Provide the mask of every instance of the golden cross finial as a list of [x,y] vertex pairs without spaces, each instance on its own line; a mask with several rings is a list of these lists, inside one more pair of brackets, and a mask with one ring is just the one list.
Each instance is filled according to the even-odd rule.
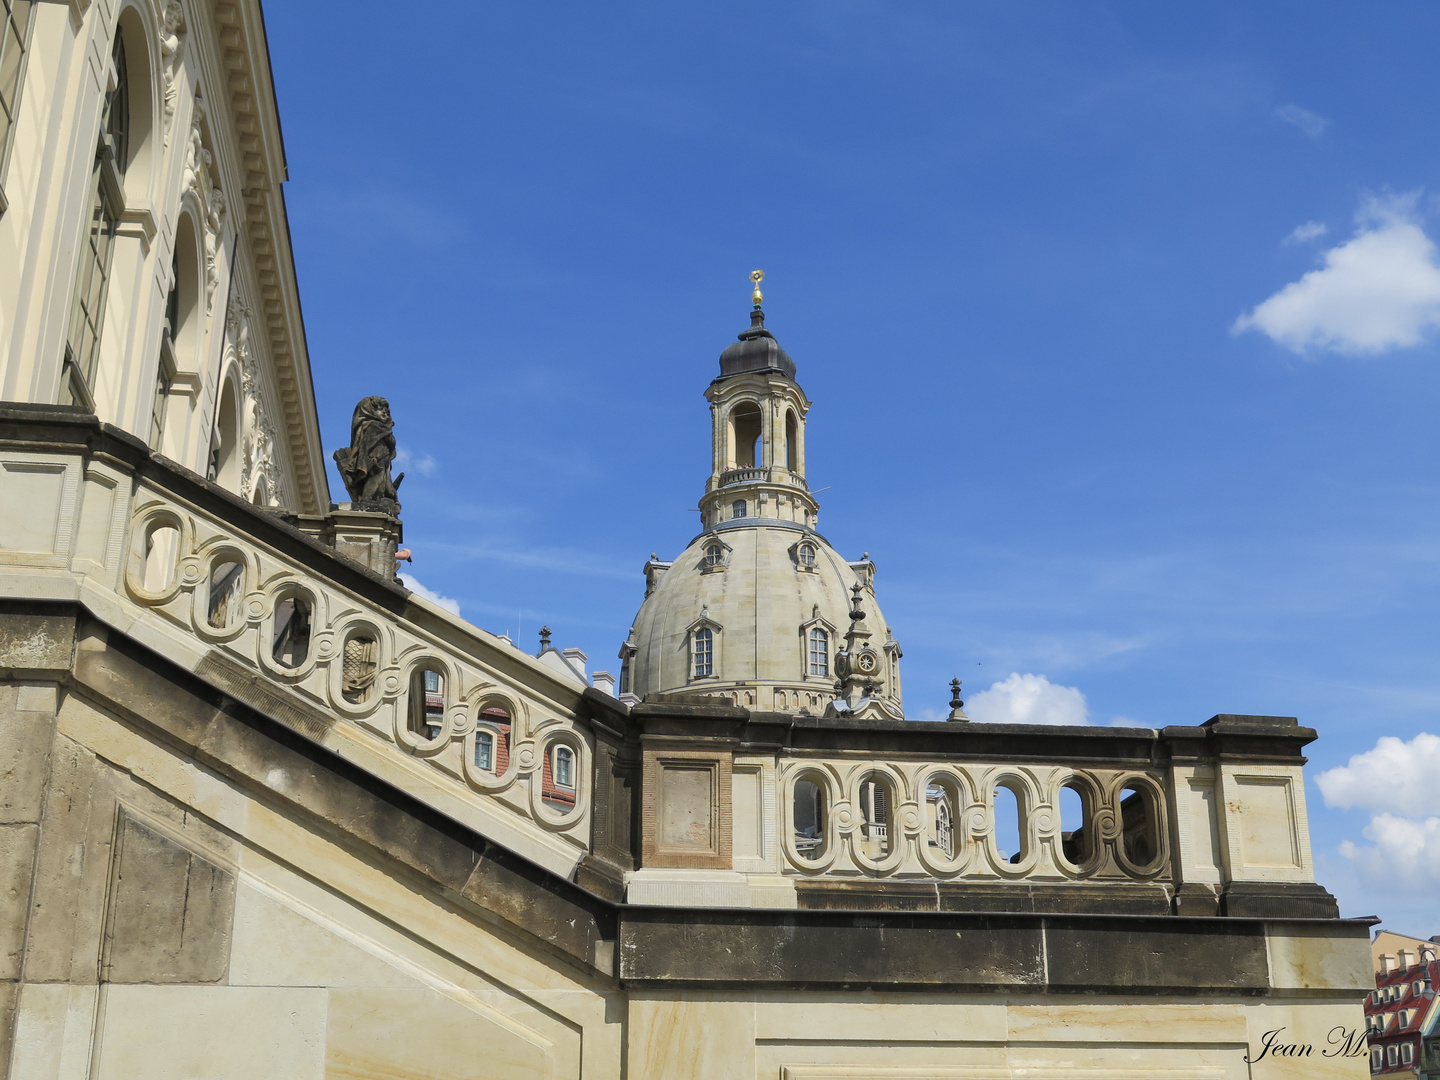
[[762,305],[763,297],[760,287],[760,283],[765,277],[763,270],[755,269],[750,273],[750,279],[755,285],[752,295],[752,301],[755,307],[758,308]]

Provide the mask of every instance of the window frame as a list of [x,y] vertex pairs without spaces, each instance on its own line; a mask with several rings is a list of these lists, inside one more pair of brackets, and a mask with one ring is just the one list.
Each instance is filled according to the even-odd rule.
[[[829,678],[832,666],[830,650],[831,636],[826,627],[816,624],[810,627],[806,635],[806,669],[809,676]],[[822,650],[817,653],[817,641],[822,644]],[[820,659],[817,665],[817,655]]]
[[26,5],[26,24],[23,30],[15,32],[12,39],[11,33],[16,24],[14,12],[16,0],[0,0],[0,54],[0,70],[2,72],[7,43],[15,41],[20,54],[14,70],[14,81],[8,110],[3,103],[4,86],[0,86],[0,112],[3,116],[4,129],[0,131],[0,216],[8,209],[8,200],[3,190],[14,143],[14,139],[27,72],[35,23],[35,11],[38,0],[30,0]]
[[[690,674],[692,680],[714,677],[715,659],[715,632],[711,626],[700,626],[692,630],[690,637]],[[704,658],[702,671],[702,654]]]

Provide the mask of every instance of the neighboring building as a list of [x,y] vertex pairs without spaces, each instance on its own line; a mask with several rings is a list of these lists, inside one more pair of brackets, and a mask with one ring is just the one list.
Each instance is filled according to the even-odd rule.
[[1440,946],[1435,939],[1417,939],[1382,930],[1371,943],[1376,986],[1365,1004],[1371,1073],[1410,1080],[1440,1080],[1440,1033],[1436,1029],[1440,1011],[1435,987],[1440,980]]
[[[257,0],[0,0],[0,892],[0,1070],[12,1080],[428,1077],[840,1080],[1279,1080],[1365,1076],[1368,920],[1345,920],[1313,875],[1302,767],[1314,732],[1290,718],[1231,715],[1160,729],[983,725],[903,720],[898,646],[876,603],[872,562],[844,560],[824,541],[805,479],[807,400],[758,310],[711,385],[713,460],[698,537],[679,560],[647,565],[647,596],[627,642],[620,697],[588,684],[583,653],[543,645],[537,657],[402,588],[393,575],[398,519],[330,500],[280,191],[285,162]],[[1013,801],[1018,838],[1000,842],[997,800]]]

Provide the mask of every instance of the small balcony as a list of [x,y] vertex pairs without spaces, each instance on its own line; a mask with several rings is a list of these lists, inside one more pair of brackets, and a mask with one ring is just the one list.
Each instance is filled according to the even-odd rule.
[[720,475],[719,488],[738,484],[759,482],[768,483],[783,483],[808,491],[808,486],[802,478],[786,469],[766,467],[747,466],[724,470]]

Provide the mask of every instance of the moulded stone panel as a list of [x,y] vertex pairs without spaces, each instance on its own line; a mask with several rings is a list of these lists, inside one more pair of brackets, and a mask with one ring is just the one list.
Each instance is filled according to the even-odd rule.
[[323,989],[135,985],[108,987],[94,1080],[267,1080],[324,1080],[327,992]]
[[395,989],[331,989],[326,1024],[325,1080],[467,1080],[479,1076],[501,1080],[525,1080],[554,1076],[578,1077],[578,1061],[557,1062],[555,1046],[544,1036],[489,1010],[477,997],[458,991],[446,993],[427,988]]
[[67,469],[62,462],[0,461],[0,505],[12,508],[24,508],[23,512],[10,511],[0,515],[0,550],[21,553],[55,554],[60,548],[61,511],[66,489]]
[[227,970],[235,889],[234,877],[122,812],[107,928],[104,968],[107,981],[114,983],[211,983],[223,980]]
[[667,763],[661,769],[660,803],[657,816],[657,829],[660,846],[672,850],[691,850],[709,853],[715,846],[713,808],[714,768],[706,765],[671,765]]

